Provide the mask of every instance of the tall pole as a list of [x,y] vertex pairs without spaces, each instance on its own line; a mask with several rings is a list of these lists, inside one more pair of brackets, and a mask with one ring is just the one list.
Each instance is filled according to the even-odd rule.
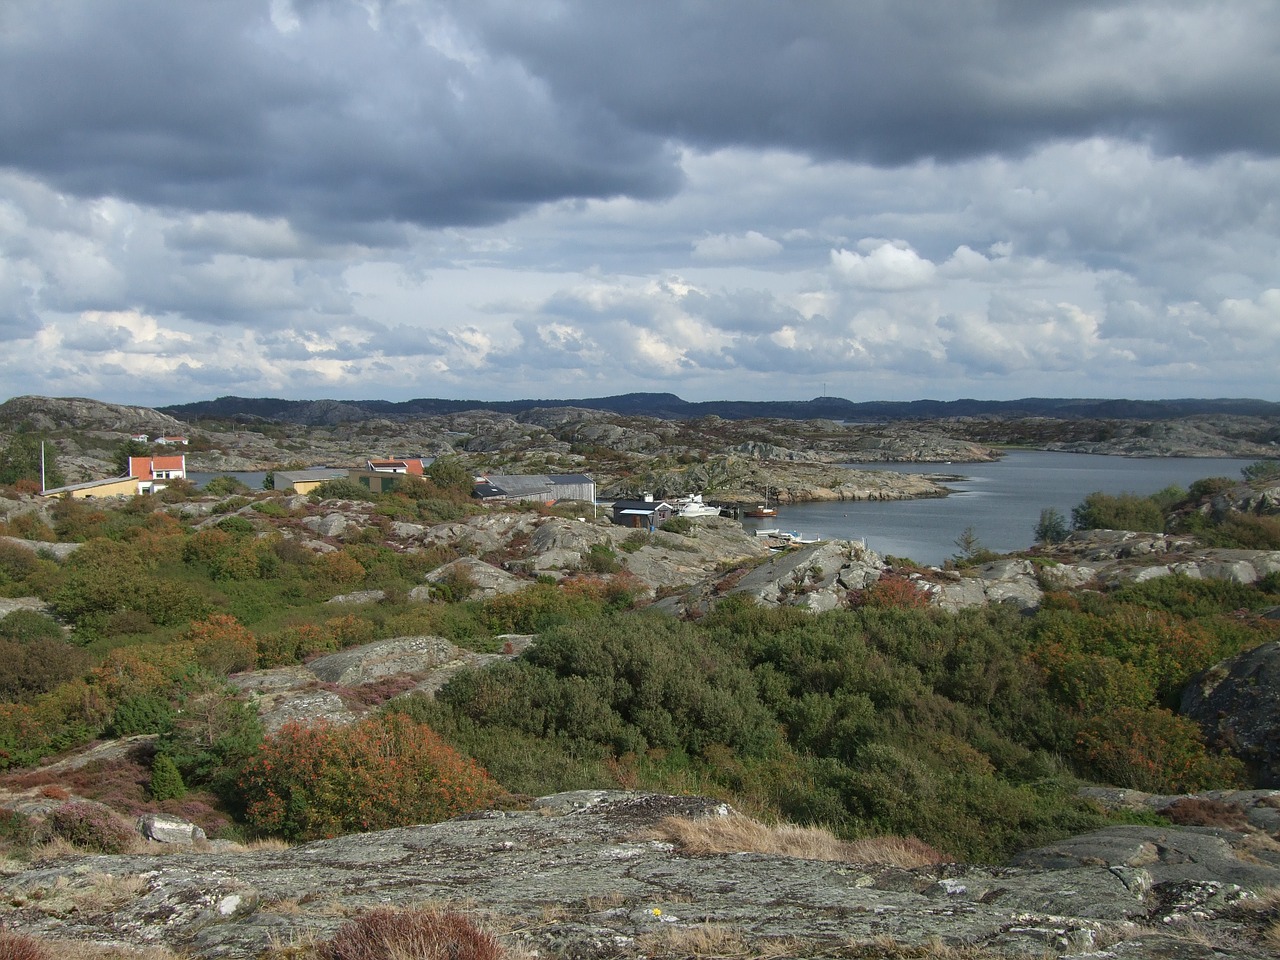
[[46,487],[45,458],[45,443],[43,439],[41,442],[41,493],[45,493]]

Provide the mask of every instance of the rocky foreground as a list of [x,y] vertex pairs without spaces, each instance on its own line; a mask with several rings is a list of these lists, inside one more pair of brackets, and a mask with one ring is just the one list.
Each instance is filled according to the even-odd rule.
[[[949,948],[971,949],[965,956],[1254,959],[1276,955],[1280,846],[1259,832],[1198,828],[1117,827],[1026,853],[1003,868],[946,864],[912,868],[873,863],[829,862],[741,851],[700,856],[685,854],[659,830],[665,817],[723,818],[729,808],[707,798],[587,791],[541,798],[527,809],[489,812],[438,824],[343,837],[280,850],[222,850],[215,844],[179,847],[162,855],[81,856],[5,870],[3,921],[29,934],[104,944],[164,944],[201,958],[255,958],[273,948],[329,936],[349,915],[374,906],[446,905],[463,910],[525,956],[598,957],[852,957],[953,956]],[[1275,828],[1277,792],[1241,794],[1256,822]]]

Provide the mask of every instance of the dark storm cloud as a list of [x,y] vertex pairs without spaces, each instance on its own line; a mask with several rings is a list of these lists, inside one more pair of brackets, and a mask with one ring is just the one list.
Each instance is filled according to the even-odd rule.
[[800,150],[816,156],[898,164],[924,157],[951,159],[991,152],[1024,152],[1047,140],[1112,134],[1150,142],[1156,150],[1201,155],[1237,150],[1274,154],[1280,149],[1280,14],[1270,0],[1217,4],[987,0],[781,3],[757,0],[726,5],[692,0],[657,4],[559,4],[551,16],[541,4],[503,6],[488,22],[489,37],[547,80],[562,100],[597,100],[630,125],[709,150],[730,144]]
[[266,0],[58,2],[10,0],[0,17],[0,161],[85,198],[106,195],[183,210],[240,211],[287,218],[309,233],[377,245],[404,240],[370,227],[388,220],[434,226],[501,222],[545,201],[627,195],[649,199],[672,194],[680,176],[672,145],[778,147],[817,156],[897,164],[923,157],[953,158],[993,151],[1023,152],[1046,140],[1113,133],[1194,155],[1240,150],[1271,154],[1280,149],[1280,17],[1270,0],[1223,5],[977,0],[868,2],[612,3],[361,4],[338,1],[275,6],[289,23],[274,22]]
[[141,203],[187,210],[248,211],[267,216],[283,215],[313,233],[350,236],[350,225],[396,220],[432,226],[500,222],[538,203],[563,197],[662,196],[680,183],[673,153],[660,137],[630,131],[587,102],[555,104],[517,62],[489,60],[483,50],[472,61],[442,52],[424,15],[442,16],[434,6],[389,5],[376,20],[356,3],[311,4],[301,11],[292,30],[274,27],[265,2],[176,3],[171,0],[120,0],[53,4],[18,0],[0,14],[0,130],[0,163],[30,173],[80,197],[112,195]]

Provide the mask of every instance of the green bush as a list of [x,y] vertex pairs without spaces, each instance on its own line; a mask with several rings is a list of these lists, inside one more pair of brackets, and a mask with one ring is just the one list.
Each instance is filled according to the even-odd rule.
[[594,573],[604,574],[615,573],[622,569],[614,550],[605,544],[592,544],[587,554],[583,556],[581,565],[584,570]]
[[186,795],[186,786],[179,770],[171,757],[162,753],[156,756],[152,764],[149,791],[152,800],[159,803],[168,800],[179,799]]
[[637,529],[630,532],[623,540],[620,545],[620,549],[627,553],[635,553],[649,542],[649,534],[645,531]]
[[1037,542],[1051,545],[1059,543],[1065,540],[1069,532],[1066,520],[1059,511],[1053,508],[1046,508],[1041,511],[1034,535]]
[[1243,468],[1242,473],[1245,480],[1252,482],[1269,482],[1280,478],[1280,460],[1259,460]]
[[252,522],[245,518],[240,516],[228,516],[218,521],[215,526],[222,531],[236,535],[254,534],[255,528]]
[[1164,513],[1158,504],[1150,498],[1128,493],[1116,495],[1095,492],[1088,495],[1072,512],[1072,525],[1075,530],[1107,529],[1159,533],[1165,530]]
[[691,536],[696,526],[690,518],[681,516],[673,516],[662,523],[660,529],[669,533],[685,536]]
[[214,496],[220,496],[241,495],[249,493],[249,488],[237,478],[227,475],[221,475],[211,479],[204,487],[204,493]]
[[46,615],[32,610],[14,610],[0,619],[0,638],[15,640],[26,644],[36,640],[54,640],[61,641],[65,639],[65,634],[58,622]]
[[113,737],[124,737],[142,734],[163,734],[171,729],[175,716],[175,711],[167,698],[156,693],[147,692],[129,696],[117,703],[109,724],[108,731]]
[[5,666],[0,672],[0,701],[27,701],[53,690],[63,683],[82,675],[90,666],[91,658],[84,650],[66,642],[58,629],[58,638],[38,637],[28,640],[0,638],[0,662]]
[[307,496],[311,502],[316,503],[326,500],[340,500],[373,501],[377,499],[377,495],[373,494],[368,487],[345,477],[324,482],[318,486]]

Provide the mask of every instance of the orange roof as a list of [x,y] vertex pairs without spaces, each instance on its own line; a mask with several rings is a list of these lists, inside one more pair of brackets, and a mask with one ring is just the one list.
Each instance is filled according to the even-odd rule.
[[129,475],[134,478],[145,480],[153,479],[156,471],[185,471],[185,455],[180,455],[148,457],[129,457]]

